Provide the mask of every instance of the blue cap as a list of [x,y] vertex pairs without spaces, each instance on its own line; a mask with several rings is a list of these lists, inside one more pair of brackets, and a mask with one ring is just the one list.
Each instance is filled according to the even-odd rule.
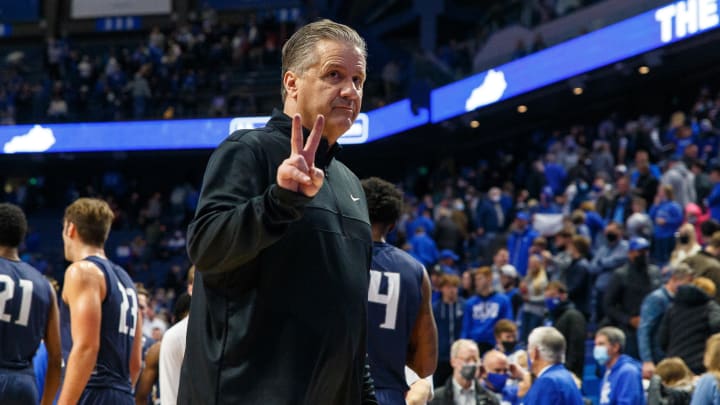
[[525,220],[523,221],[529,222],[530,219],[529,214],[523,211],[521,211],[516,214],[516,219]]
[[650,244],[647,239],[640,237],[633,237],[630,241],[629,246],[629,250],[631,251],[635,251],[640,250],[649,249],[650,245]]
[[450,258],[454,260],[455,261],[459,260],[459,258],[452,250],[448,249],[443,249],[439,254],[439,259],[441,260]]

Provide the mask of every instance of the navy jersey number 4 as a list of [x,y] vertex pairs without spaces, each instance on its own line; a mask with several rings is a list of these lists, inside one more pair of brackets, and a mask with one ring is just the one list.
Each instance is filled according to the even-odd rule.
[[[401,285],[399,273],[382,272],[375,270],[370,270],[370,281],[368,295],[368,301],[374,303],[385,305],[385,315],[384,320],[379,326],[380,328],[394,330],[396,329],[397,316]],[[384,294],[380,292],[383,277],[387,278],[387,292]]]

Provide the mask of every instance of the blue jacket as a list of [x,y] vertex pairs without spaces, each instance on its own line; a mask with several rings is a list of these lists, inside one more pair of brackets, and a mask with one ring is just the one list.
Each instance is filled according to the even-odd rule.
[[599,405],[645,405],[645,399],[642,382],[641,364],[629,356],[623,354],[618,359],[611,369],[605,372],[601,387]]
[[418,227],[422,226],[428,235],[432,235],[434,231],[435,225],[433,221],[429,218],[422,215],[419,215],[418,217],[411,221],[406,224],[406,235],[409,237],[415,236],[415,232]]
[[565,182],[567,174],[563,166],[559,164],[555,163],[545,163],[545,174],[546,180],[548,184],[552,189],[554,194],[558,195],[565,191]]
[[657,332],[663,316],[666,310],[670,305],[673,299],[664,286],[655,290],[644,298],[641,306],[640,315],[640,323],[638,329],[638,343],[640,359],[644,362],[650,361],[656,363],[660,361],[665,357],[659,343]]
[[502,203],[502,201],[498,202],[499,203],[504,216],[502,224],[498,219],[497,213],[493,202],[487,199],[485,199],[479,203],[476,209],[476,215],[477,221],[476,228],[483,228],[486,233],[495,233],[502,232],[510,215],[509,211],[505,207]]
[[[676,201],[664,201],[659,204],[652,206],[649,211],[649,215],[652,219],[655,225],[654,228],[654,234],[655,238],[662,238],[664,239],[673,237],[675,233],[683,222],[683,209]],[[658,218],[662,218],[666,221],[662,226],[656,222]]]
[[708,206],[710,210],[712,219],[720,221],[720,182],[714,185],[710,195],[707,197],[708,202]]
[[433,303],[433,312],[437,327],[438,335],[438,361],[450,361],[450,348],[454,341],[461,337],[463,322],[463,315],[466,303],[462,297],[458,297],[456,304],[445,304],[441,299]]
[[604,292],[607,288],[614,270],[625,264],[628,260],[628,250],[629,246],[627,241],[623,240],[618,242],[614,247],[607,244],[603,245],[596,251],[588,269],[595,278],[595,289]]
[[534,381],[523,401],[523,405],[540,405],[544,404],[561,405],[582,405],[583,401],[581,393],[574,381],[569,371],[561,364],[555,364],[549,368]]
[[510,233],[507,242],[507,246],[510,258],[510,262],[516,269],[521,277],[526,276],[529,254],[529,249],[532,245],[534,239],[540,235],[529,224],[528,227],[521,233],[514,231]]
[[435,264],[438,258],[438,249],[433,239],[429,237],[427,233],[412,236],[409,240],[410,245],[412,246],[412,250],[411,254],[421,262],[427,268]]
[[502,293],[493,292],[487,297],[476,295],[467,300],[466,303],[463,318],[463,325],[461,337],[465,339],[471,339],[478,343],[486,343],[495,346],[494,332],[494,328],[497,321],[501,319],[508,319],[512,320],[512,307],[508,298]]
[[713,374],[705,373],[697,382],[692,398],[691,405],[720,405],[720,391],[717,379]]

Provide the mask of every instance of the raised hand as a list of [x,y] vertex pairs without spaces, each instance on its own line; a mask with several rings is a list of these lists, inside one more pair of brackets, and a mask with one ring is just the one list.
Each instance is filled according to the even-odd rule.
[[278,169],[276,181],[279,186],[288,190],[301,193],[309,197],[314,197],[318,192],[322,186],[324,179],[324,173],[314,165],[315,155],[322,136],[325,120],[323,115],[318,115],[313,128],[309,136],[306,144],[303,144],[303,139],[302,122],[300,114],[295,114],[293,118],[291,134],[291,155],[281,163]]

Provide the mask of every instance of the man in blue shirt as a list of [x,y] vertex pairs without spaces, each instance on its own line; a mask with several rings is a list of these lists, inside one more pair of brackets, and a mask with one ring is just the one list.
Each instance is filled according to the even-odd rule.
[[605,367],[605,373],[602,381],[600,395],[600,405],[645,405],[645,397],[642,383],[641,366],[637,361],[623,353],[626,341],[624,332],[617,327],[604,327],[597,331],[595,338],[595,347],[592,355],[600,365]]
[[[537,376],[523,399],[523,404],[528,405],[542,404],[563,405],[583,405],[582,396],[571,374],[562,364],[565,356],[565,339],[559,331],[552,327],[538,327],[532,331],[528,339],[528,352],[532,376]],[[522,384],[530,384],[530,373],[526,373],[519,388],[522,391]]]
[[491,349],[495,346],[494,332],[494,327],[498,320],[503,319],[512,319],[512,308],[510,302],[504,294],[495,292],[492,286],[492,270],[488,267],[483,267],[478,269],[474,272],[476,291],[478,294],[467,300],[463,320],[463,328],[461,337],[464,339],[472,339],[478,344],[481,354]]
[[638,329],[638,341],[639,353],[642,363],[643,378],[650,378],[654,372],[656,364],[665,358],[664,354],[661,349],[657,337],[658,328],[665,312],[672,302],[678,287],[691,281],[693,277],[693,270],[686,264],[682,263],[674,267],[670,267],[672,273],[670,278],[664,285],[646,296],[642,302],[640,313],[640,321]]
[[530,247],[535,239],[539,235],[537,231],[533,229],[530,223],[530,215],[525,212],[519,212],[516,216],[512,230],[507,241],[507,246],[509,253],[510,262],[516,269],[523,278],[527,271],[527,267]]

